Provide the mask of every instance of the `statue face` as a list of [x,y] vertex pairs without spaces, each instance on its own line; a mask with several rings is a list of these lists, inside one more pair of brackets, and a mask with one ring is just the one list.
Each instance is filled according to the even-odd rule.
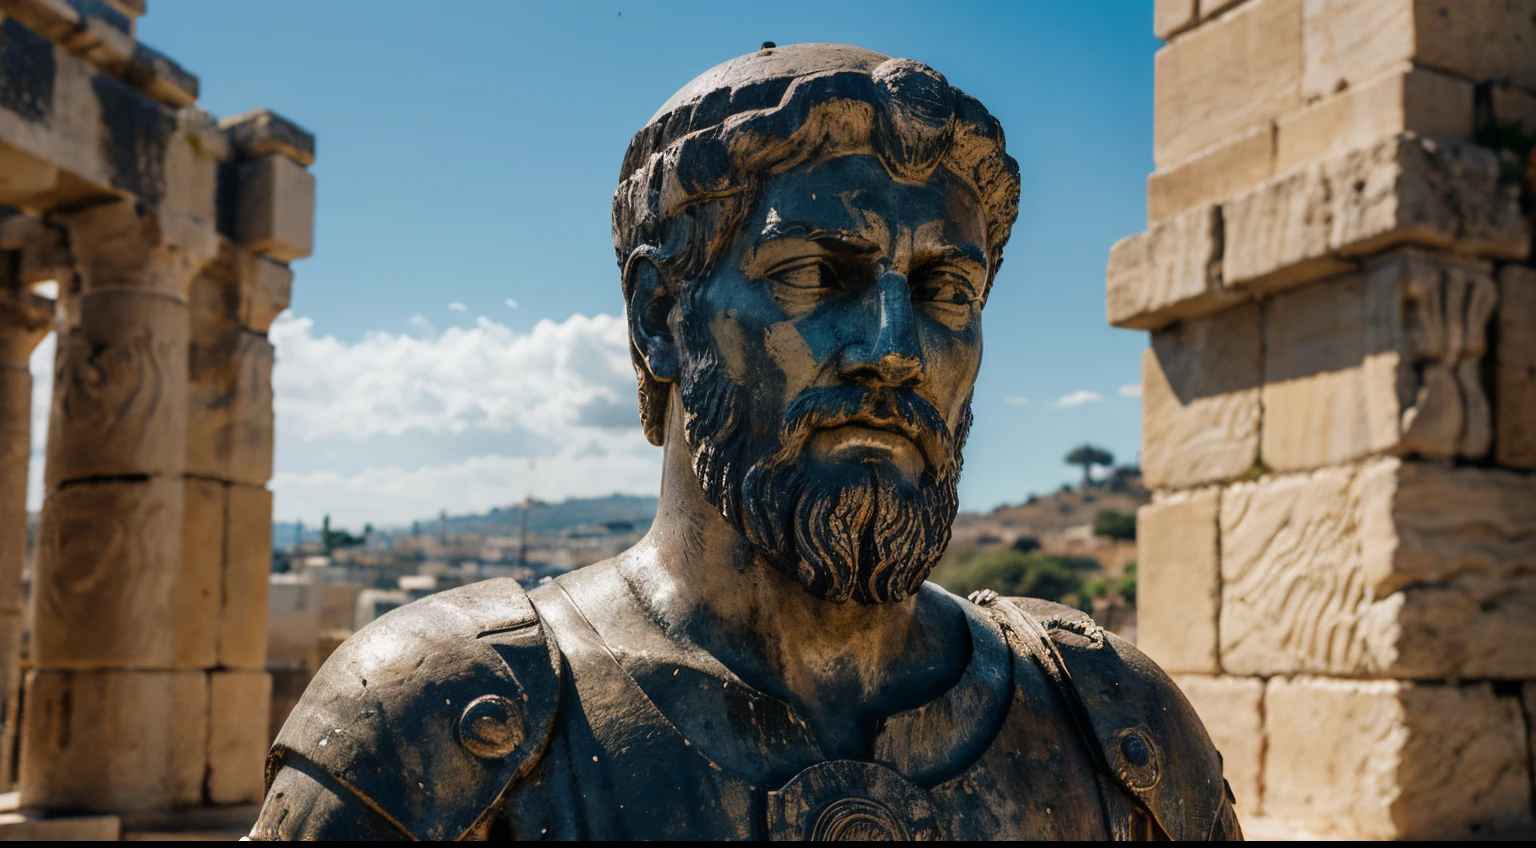
[[705,494],[770,560],[820,598],[871,603],[901,600],[917,589],[946,546],[955,512],[961,449],[970,418],[970,398],[981,357],[980,300],[988,275],[983,208],[970,188],[941,168],[923,185],[897,183],[874,156],[853,154],[783,172],[764,181],[757,200],[708,278],[685,285],[680,297],[680,391],[688,440]]

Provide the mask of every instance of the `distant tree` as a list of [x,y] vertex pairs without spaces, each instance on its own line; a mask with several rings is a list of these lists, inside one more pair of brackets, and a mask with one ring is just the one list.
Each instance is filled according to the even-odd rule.
[[1031,536],[1018,536],[1011,545],[1012,549],[1026,554],[1035,551],[1040,550],[1042,546],[1038,538]]
[[[362,545],[366,542],[366,537],[359,537],[342,530],[335,531],[331,529],[330,515],[326,514],[323,519],[321,535],[321,540],[327,556],[331,555],[337,549]],[[368,526],[371,531],[371,525]]]
[[1064,458],[1064,463],[1081,466],[1083,473],[1082,485],[1085,489],[1091,484],[1090,471],[1093,466],[1113,466],[1114,456],[1110,451],[1085,443],[1070,451]]
[[1136,537],[1136,520],[1134,515],[1110,510],[1105,510],[1098,513],[1093,524],[1092,532],[1096,536],[1121,541],[1134,541]]
[[1133,562],[1127,565],[1124,570],[1124,575],[1119,584],[1119,592],[1133,607],[1136,602],[1137,576],[1137,564]]

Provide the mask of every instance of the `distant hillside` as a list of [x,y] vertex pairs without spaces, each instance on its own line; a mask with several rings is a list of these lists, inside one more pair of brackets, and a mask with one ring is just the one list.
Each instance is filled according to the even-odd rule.
[[[527,526],[530,531],[559,531],[590,524],[629,523],[648,526],[655,518],[658,502],[655,496],[633,496],[616,494],[604,498],[571,499],[557,503],[538,504],[528,509]],[[488,535],[506,535],[516,531],[521,524],[523,508],[519,506],[493,508],[488,514],[448,516],[445,529],[451,534],[474,533]],[[439,527],[439,518],[424,518],[419,523],[422,533],[436,532]]]
[[1106,485],[1096,485],[1086,491],[1076,488],[1067,488],[1048,495],[1033,497],[1022,504],[999,507],[986,514],[962,513],[957,517],[953,536],[956,544],[968,542],[986,544],[993,538],[1008,543],[1018,536],[1032,536],[1044,542],[1092,524],[1100,512],[1110,511],[1133,515],[1139,507],[1150,502],[1150,493],[1143,485],[1140,476],[1126,475]]
[[[600,498],[572,499],[561,502],[536,505],[529,510],[527,525],[530,531],[556,532],[590,524],[629,523],[645,527],[653,521],[657,510],[657,497],[616,495]],[[451,534],[512,535],[519,530],[522,508],[513,506],[505,508],[495,508],[484,514],[448,516],[446,531]],[[303,541],[318,541],[320,523],[273,522],[273,549],[286,549],[294,545],[301,530]],[[422,534],[436,534],[439,530],[440,519],[432,516],[413,523]],[[398,537],[412,534],[413,525],[382,528],[385,533]],[[361,527],[345,527],[352,532],[359,532]]]

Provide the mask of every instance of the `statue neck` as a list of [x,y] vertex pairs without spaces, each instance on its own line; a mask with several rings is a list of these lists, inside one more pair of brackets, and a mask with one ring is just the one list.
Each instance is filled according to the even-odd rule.
[[872,735],[875,720],[926,702],[953,685],[963,672],[972,648],[964,614],[940,592],[922,592],[900,603],[875,605],[837,604],[815,598],[767,562],[704,497],[693,469],[674,395],[669,411],[663,475],[657,518],[646,538],[620,560],[620,571],[639,601],[665,631],[710,653],[746,683],[791,705],[805,717],[828,755],[859,757]]

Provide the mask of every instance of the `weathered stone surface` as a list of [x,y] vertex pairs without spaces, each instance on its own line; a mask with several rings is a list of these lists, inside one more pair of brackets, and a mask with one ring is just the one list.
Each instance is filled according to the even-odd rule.
[[1110,325],[1135,329],[1159,329],[1183,318],[1211,313],[1241,301],[1243,294],[1222,288],[1220,278],[1220,215],[1216,207],[1204,207],[1152,226],[1147,232],[1123,239],[1111,247],[1106,286],[1106,306]]
[[310,256],[313,246],[313,221],[315,198],[315,179],[301,165],[283,155],[271,154],[241,163],[237,166],[237,209],[235,219],[235,241],[254,253],[283,263]]
[[[301,668],[307,676],[319,669],[318,649],[324,613],[325,585],[291,574],[272,575],[269,588],[268,619],[269,625],[268,668],[275,669],[285,667]],[[345,625],[350,631],[353,623],[353,610],[350,606],[343,610]],[[351,598],[355,603],[355,591]]]
[[30,372],[24,368],[0,364],[0,613],[19,610],[23,607],[22,578],[25,556],[25,540],[27,479],[31,448],[30,434],[32,381]]
[[1400,243],[1449,248],[1490,257],[1521,258],[1529,249],[1530,235],[1519,213],[1516,186],[1500,184],[1498,157],[1490,150],[1472,145],[1451,146],[1420,138],[1401,136],[1327,161],[1299,168],[1223,204],[1224,233],[1223,282],[1257,292],[1270,292],[1309,282],[1346,270],[1348,257],[1368,255]]
[[1194,207],[1221,201],[1271,178],[1275,172],[1275,134],[1270,125],[1264,124],[1182,163],[1152,173],[1147,180],[1148,221],[1154,224]]
[[185,463],[187,352],[187,308],[184,303],[157,293],[115,289],[84,294],[73,300],[75,313],[70,326],[60,332],[45,469],[46,484],[53,488],[66,481],[108,476],[179,474]]
[[1138,647],[1168,672],[1196,672],[1213,674],[1219,672],[1217,626],[1220,597],[1218,526],[1219,489],[1212,488],[1163,497],[1137,511]]
[[1527,740],[1529,748],[1529,765],[1532,774],[1536,774],[1536,681],[1528,681],[1522,685],[1521,697],[1524,715],[1526,720]]
[[1222,757],[1224,775],[1232,789],[1239,814],[1246,821],[1249,816],[1262,814],[1262,767],[1265,744],[1263,712],[1264,681],[1256,678],[1220,677],[1177,673],[1173,678],[1196,710]]
[[192,379],[189,384],[189,408],[187,430],[187,473],[252,485],[264,485],[272,473],[274,426],[271,383],[274,350],[266,338],[232,325],[228,331],[192,346]]
[[1251,0],[1229,13],[1202,25],[1158,51],[1155,61],[1155,91],[1154,160],[1159,169],[1167,168],[1253,128],[1264,125],[1301,106],[1301,0]]
[[1495,458],[1499,465],[1529,469],[1536,468],[1536,269],[1523,266],[1506,266],[1499,275],[1500,304],[1497,316],[1497,346],[1494,354],[1495,440]]
[[263,794],[264,762],[269,743],[267,728],[272,692],[272,679],[265,671],[215,671],[210,674],[210,718],[207,760],[207,801],[217,804],[252,803],[260,800]]
[[1455,838],[1531,825],[1529,771],[1518,699],[1496,696],[1489,685],[1450,686],[1280,677],[1269,682],[1265,702],[1267,746],[1264,768],[1264,808],[1269,815],[1306,822],[1312,827],[1355,838]]
[[208,729],[208,686],[206,673],[195,671],[74,671],[34,670],[28,674],[21,765],[20,802],[24,808],[45,800],[52,809],[126,812],[200,803]]
[[1439,458],[1484,456],[1491,440],[1489,404],[1477,369],[1486,349],[1486,332],[1498,295],[1487,266],[1409,249],[1397,250],[1373,261],[1365,271],[1276,295],[1265,310],[1264,418],[1261,456],[1266,467],[1278,470],[1299,470],[1346,462],[1384,451]]
[[[15,758],[20,710],[20,686],[22,674],[22,637],[24,626],[24,616],[20,610],[0,610],[0,747],[0,785],[13,786],[15,779]],[[0,841],[5,837],[0,831]]]
[[1307,98],[1327,95],[1356,85],[1388,67],[1408,60],[1479,81],[1508,81],[1536,89],[1536,64],[1530,60],[1532,45],[1536,43],[1536,23],[1529,0],[1462,0],[1450,3],[1439,0],[1306,0],[1304,34],[1305,69],[1302,90]]
[[272,494],[263,487],[231,484],[228,488],[228,501],[226,545],[224,557],[223,600],[219,621],[218,654],[219,664],[226,669],[264,669],[267,651],[267,621],[268,577],[271,567]]
[[243,158],[254,159],[273,154],[280,154],[303,166],[311,165],[315,160],[316,139],[313,135],[287,119],[264,108],[225,118],[219,126],[226,131],[238,154]]
[[38,841],[98,841],[117,842],[121,835],[121,820],[114,815],[48,817],[44,815],[16,812],[0,813],[0,841],[15,842]]
[[39,668],[172,668],[177,658],[177,603],[179,590],[183,485],[179,478],[156,477],[146,481],[81,482],[57,489],[45,500],[40,521],[34,581],[32,656]]
[[242,286],[241,325],[255,333],[265,334],[275,319],[289,307],[293,273],[288,266],[260,256],[250,256],[243,269]]
[[1519,125],[1527,137],[1536,136],[1536,97],[1517,89],[1506,86],[1490,86],[1490,103],[1493,118],[1501,122]]
[[178,583],[177,648],[177,668],[209,668],[217,665],[217,627],[222,598],[222,579],[225,536],[226,486],[222,482],[189,477],[184,482],[181,560],[181,575]]
[[32,199],[39,208],[114,197],[117,190],[129,192],[155,207],[164,191],[166,152],[186,142],[178,137],[174,112],[124,83],[103,76],[91,63],[20,24],[11,11],[1,24],[0,59],[8,67],[36,68],[38,73],[7,75],[8,108],[0,108],[0,135],[7,145],[69,173],[70,179],[60,179],[53,190]]
[[62,42],[81,25],[81,17],[77,9],[66,0],[8,0],[3,5],[3,10],[6,15],[49,41]]
[[59,169],[54,165],[9,147],[0,147],[0,204],[15,206],[19,205],[30,206],[40,197],[44,197],[56,189],[59,179]]
[[[155,170],[153,204],[123,200],[86,207],[66,214],[53,214],[68,230],[70,252],[82,291],[95,292],[111,289],[129,289],[160,294],[184,302],[193,276],[216,255],[218,245],[215,227],[215,161],[196,152],[180,133]],[[173,130],[182,126],[182,122],[173,119]]]
[[1283,118],[1278,123],[1275,171],[1284,172],[1296,166],[1370,145],[1409,131],[1445,142],[1471,142],[1473,133],[1473,83],[1406,64]]
[[1220,520],[1221,558],[1220,656],[1224,672],[1249,675],[1307,673],[1423,679],[1520,679],[1536,676],[1536,656],[1526,647],[1536,642],[1536,479],[1510,472],[1448,467],[1391,459],[1232,486],[1222,493]]
[[1155,0],[1153,16],[1153,32],[1158,39],[1167,40],[1176,34],[1194,26],[1198,19],[1196,0]]
[[1258,305],[1248,304],[1152,333],[1152,345],[1143,355],[1143,435],[1142,468],[1149,488],[1184,488],[1239,478],[1250,471],[1258,460],[1262,334]]

